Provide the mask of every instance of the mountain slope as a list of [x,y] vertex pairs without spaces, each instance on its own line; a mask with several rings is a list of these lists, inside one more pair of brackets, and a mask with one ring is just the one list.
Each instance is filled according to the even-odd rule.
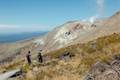
[[48,52],[51,51],[56,50],[54,49],[59,49],[65,46],[68,46],[72,44],[79,43],[83,43],[87,42],[91,40],[97,39],[99,37],[106,36],[104,35],[109,35],[115,33],[119,33],[120,31],[120,22],[119,24],[120,18],[120,12],[117,12],[116,14],[106,19],[102,20],[95,21],[94,23],[85,22],[79,21],[71,21],[66,23],[62,25],[50,32],[42,38],[38,39],[35,39],[37,40],[33,42],[36,44],[37,44],[38,48],[42,48],[43,50]]
[[[36,62],[35,63],[33,58],[33,66],[28,66],[26,62],[22,61],[16,63],[16,62],[8,65],[3,67],[2,69],[8,69],[8,70],[14,67],[19,67],[21,66],[23,72],[25,73],[24,80],[60,80],[89,80],[89,79],[85,77],[91,75],[89,76],[94,75],[94,73],[90,71],[89,75],[87,75],[89,70],[90,70],[92,66],[99,62],[101,62],[107,64],[112,61],[115,57],[113,56],[120,55],[120,38],[120,34],[113,34],[111,35],[102,37],[95,40],[93,40],[83,44],[76,44],[66,47],[60,49],[49,53],[45,55],[44,54],[44,59],[46,59],[44,63],[42,64],[40,64]],[[110,68],[108,66],[106,70]],[[94,70],[95,68],[93,67],[92,69]],[[116,57],[119,59],[120,57]],[[96,68],[96,70],[98,69],[100,68]],[[97,80],[96,77],[95,80]],[[112,71],[114,72],[113,69]],[[108,80],[110,79],[105,79]],[[111,79],[114,80],[116,79]],[[20,80],[19,78],[18,80]],[[99,75],[98,76],[99,78]]]

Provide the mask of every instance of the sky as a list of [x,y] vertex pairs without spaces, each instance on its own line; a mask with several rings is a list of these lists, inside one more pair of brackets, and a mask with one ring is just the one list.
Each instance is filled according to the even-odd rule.
[[29,32],[40,31],[48,31],[68,21],[79,20],[84,20],[89,19],[92,21],[95,17],[99,17],[99,18],[103,17],[107,17],[110,16],[116,12],[120,10],[120,0],[0,0],[0,34],[11,33]]

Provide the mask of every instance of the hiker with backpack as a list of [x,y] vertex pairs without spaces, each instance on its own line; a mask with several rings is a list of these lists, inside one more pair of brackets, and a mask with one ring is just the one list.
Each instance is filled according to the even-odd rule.
[[41,54],[42,50],[40,50],[40,53],[39,51],[37,58],[38,56],[38,62],[43,63],[43,61],[42,52]]

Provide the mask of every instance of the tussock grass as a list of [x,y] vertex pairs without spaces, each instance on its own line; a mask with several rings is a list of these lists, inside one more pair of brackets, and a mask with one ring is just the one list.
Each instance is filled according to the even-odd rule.
[[[106,62],[112,59],[113,57],[114,56],[120,54],[120,34],[118,34],[114,33],[114,34],[107,36],[102,37],[92,41],[90,41],[87,43],[82,44],[78,44],[72,45],[64,48],[58,49],[60,50],[53,51],[44,55],[44,57],[49,56],[50,58],[49,62],[44,63],[44,65],[39,64],[35,63],[33,63],[33,66],[30,66],[26,64],[25,63],[22,67],[23,71],[26,73],[24,77],[24,80],[81,80],[85,77],[84,76],[93,64],[99,61],[104,62]],[[67,61],[61,60],[59,60],[59,57],[63,54],[67,52],[71,53],[69,54],[71,55],[75,55],[74,57],[70,58],[70,60],[66,62]],[[8,68],[10,67],[14,67],[20,65],[21,62],[19,62],[11,65],[7,66]],[[34,70],[35,67],[37,67],[37,72],[35,71]],[[31,76],[33,77],[30,77]]]

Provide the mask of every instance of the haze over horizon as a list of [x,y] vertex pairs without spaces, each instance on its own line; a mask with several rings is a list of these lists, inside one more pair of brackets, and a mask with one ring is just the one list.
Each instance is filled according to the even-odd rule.
[[11,0],[1,0],[0,3],[0,34],[13,33],[29,32],[42,31],[48,31],[59,25],[64,23],[68,21],[75,20],[81,20],[90,19],[90,20],[92,23],[94,18],[99,18],[111,16],[111,15],[120,10],[120,0],[70,0],[68,3],[68,0],[56,0],[52,1],[48,0]]

